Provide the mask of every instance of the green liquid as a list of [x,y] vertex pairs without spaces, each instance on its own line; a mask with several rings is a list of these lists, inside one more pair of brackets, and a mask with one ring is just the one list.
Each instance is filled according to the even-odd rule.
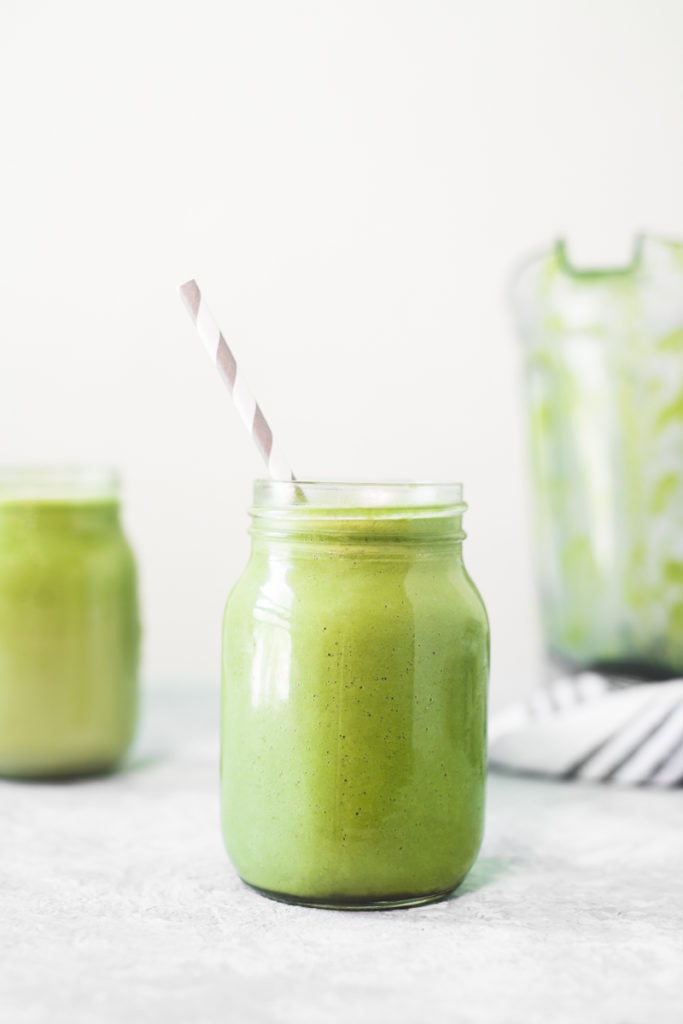
[[332,906],[379,906],[421,902],[448,893],[462,880],[476,857],[482,834],[485,774],[485,713],[488,666],[488,627],[483,605],[462,564],[459,544],[449,542],[446,525],[416,523],[369,518],[356,524],[324,524],[325,533],[266,543],[257,537],[249,568],[229,599],[224,621],[222,794],[224,835],[230,856],[244,881],[282,899]]
[[136,720],[139,635],[135,566],[132,555],[119,526],[117,504],[109,501],[21,501],[0,503],[0,774],[26,777],[83,774],[112,768],[131,743]]

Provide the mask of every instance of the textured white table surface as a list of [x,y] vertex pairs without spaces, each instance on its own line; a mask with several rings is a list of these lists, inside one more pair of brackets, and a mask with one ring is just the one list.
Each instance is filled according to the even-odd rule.
[[494,776],[490,778],[486,837],[479,861],[459,893],[447,902],[419,909],[385,912],[338,912],[288,907],[262,898],[241,885],[224,855],[219,831],[217,784],[217,694],[191,692],[156,693],[149,703],[138,748],[127,771],[106,779],[67,784],[0,783],[1,819],[0,929],[0,1020],[1,1024],[138,1022],[282,1022],[286,1024],[449,1022],[671,1024],[683,1022],[683,793],[588,787]]

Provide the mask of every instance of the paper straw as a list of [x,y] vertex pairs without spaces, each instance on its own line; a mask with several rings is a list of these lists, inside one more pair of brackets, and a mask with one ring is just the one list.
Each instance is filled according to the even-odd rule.
[[274,440],[273,434],[240,369],[231,350],[208,307],[195,280],[191,280],[180,286],[180,294],[202,341],[212,361],[231,394],[239,415],[266,464],[270,476],[277,480],[291,480],[295,479],[287,461]]

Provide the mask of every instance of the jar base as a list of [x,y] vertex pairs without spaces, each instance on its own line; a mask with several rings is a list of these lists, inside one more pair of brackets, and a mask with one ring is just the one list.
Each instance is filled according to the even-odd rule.
[[22,783],[66,783],[84,781],[105,777],[115,773],[121,768],[122,758],[78,766],[71,765],[62,766],[31,768],[24,766],[9,766],[0,764],[0,779]]
[[598,658],[575,659],[549,648],[548,653],[549,669],[556,668],[561,674],[570,676],[585,672],[595,673],[619,682],[657,682],[679,677],[683,666],[656,660],[618,659],[607,660]]
[[398,895],[394,897],[344,897],[331,895],[327,897],[310,897],[280,893],[257,886],[242,879],[245,885],[262,896],[281,903],[298,906],[332,910],[364,911],[402,909],[427,905],[445,900],[458,888],[462,879],[447,889],[419,895]]

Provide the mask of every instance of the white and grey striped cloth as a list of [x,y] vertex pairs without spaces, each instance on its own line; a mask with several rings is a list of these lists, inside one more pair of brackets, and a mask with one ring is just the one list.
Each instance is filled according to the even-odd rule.
[[537,691],[525,704],[515,706],[494,717],[489,727],[489,764],[514,771],[594,782],[665,787],[683,786],[683,678],[659,682],[635,682],[609,679],[592,673],[584,673],[560,679]]

